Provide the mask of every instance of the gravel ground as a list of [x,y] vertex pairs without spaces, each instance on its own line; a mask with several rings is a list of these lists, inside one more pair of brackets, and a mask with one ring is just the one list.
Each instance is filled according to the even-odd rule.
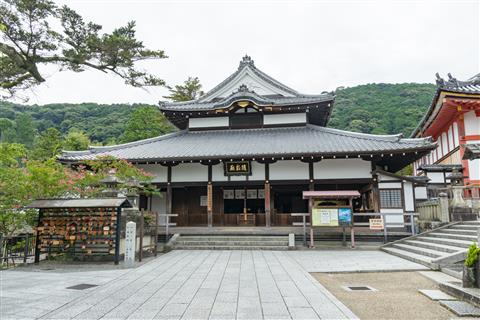
[[[311,273],[316,279],[351,310],[362,319],[406,319],[410,320],[415,319],[450,319],[455,318],[455,315],[444,308],[438,302],[433,301],[419,293],[417,289],[438,289],[438,286],[432,281],[423,276],[417,272],[383,272],[379,273],[373,272],[371,273]],[[346,291],[343,286],[367,286],[372,287],[378,291]]]

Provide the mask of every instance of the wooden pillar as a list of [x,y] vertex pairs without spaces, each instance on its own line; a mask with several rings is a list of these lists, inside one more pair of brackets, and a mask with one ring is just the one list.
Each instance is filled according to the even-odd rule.
[[172,189],[171,185],[172,173],[172,168],[173,167],[169,166],[167,168],[167,180],[166,199],[166,213],[167,215],[172,213]]
[[265,175],[264,196],[265,217],[266,228],[271,226],[271,197],[270,193],[269,172],[269,165],[267,162],[265,165]]
[[40,249],[41,244],[40,239],[40,233],[41,233],[38,229],[40,226],[43,216],[43,209],[39,209],[39,214],[37,222],[37,226],[35,244],[35,254],[34,263],[37,264],[39,263],[40,259]]
[[[375,213],[379,213],[380,211],[380,199],[378,181],[378,175],[373,173],[372,178],[372,195],[373,205],[373,209]],[[376,163],[372,161],[371,163],[372,171],[376,170]]]
[[309,167],[309,191],[314,191],[314,163],[312,162],[310,162],[308,163]]
[[122,210],[119,206],[116,210],[116,224],[115,243],[115,249],[114,264],[117,265],[119,264],[120,256],[121,227],[121,210]]
[[208,227],[212,227],[213,225],[213,196],[212,175],[212,165],[208,165],[208,175],[207,196],[207,221]]

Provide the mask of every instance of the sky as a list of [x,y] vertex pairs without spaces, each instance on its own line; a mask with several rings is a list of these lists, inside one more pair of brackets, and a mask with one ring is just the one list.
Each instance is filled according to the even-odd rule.
[[[313,94],[334,90],[338,87],[374,83],[434,82],[436,71],[446,78],[449,71],[458,79],[467,79],[480,72],[480,0],[430,1],[391,1],[387,0],[367,1],[280,1],[227,1],[98,0],[55,1],[69,6],[88,20],[101,24],[106,33],[135,19],[137,26],[137,36],[149,49],[164,49],[169,59],[142,62],[141,67],[161,77],[170,85],[180,84],[190,76],[199,77],[205,91],[210,89],[236,70],[241,57],[248,53],[253,59],[257,67],[281,82],[303,93]],[[101,103],[145,103],[156,104],[167,92],[165,88],[140,89],[127,86],[117,77],[92,70],[79,73],[43,68],[47,81],[34,89],[23,93],[29,97],[29,104],[96,102]]]

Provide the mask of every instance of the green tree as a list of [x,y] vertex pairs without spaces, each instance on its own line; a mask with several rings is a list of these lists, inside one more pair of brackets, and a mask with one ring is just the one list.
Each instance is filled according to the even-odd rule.
[[12,120],[5,118],[0,118],[0,142],[5,142],[11,139],[10,138],[10,137],[14,131],[15,124]]
[[62,135],[57,129],[53,128],[49,128],[39,136],[38,136],[35,142],[33,151],[32,152],[32,158],[38,160],[46,160],[52,158],[56,156],[61,152],[63,144]]
[[73,151],[84,150],[88,149],[89,145],[90,145],[90,141],[88,137],[84,132],[74,128],[72,128],[64,138],[63,149]]
[[194,77],[190,77],[185,81],[184,81],[183,85],[177,85],[173,88],[168,86],[169,92],[170,90],[170,95],[163,97],[173,101],[185,101],[194,100],[198,98],[203,95],[203,91],[201,90],[202,86],[198,77],[192,78]]
[[3,0],[0,4],[0,30],[3,40],[0,44],[0,88],[7,90],[11,95],[17,89],[30,87],[46,81],[39,66],[48,65],[56,65],[61,70],[70,70],[76,72],[80,72],[88,68],[114,74],[124,79],[126,84],[138,87],[164,85],[163,80],[140,69],[135,66],[136,62],[149,59],[162,59],[167,57],[163,50],[152,50],[145,48],[144,44],[136,38],[135,22],[130,22],[125,26],[115,29],[110,33],[100,34],[102,26],[92,22],[85,21],[78,13],[66,6],[57,7],[53,1],[47,0]]
[[32,148],[36,132],[35,131],[35,125],[32,118],[29,114],[24,113],[20,113],[16,118],[16,142],[23,144],[27,146],[27,148]]
[[145,106],[137,109],[132,113],[130,118],[127,123],[124,134],[122,136],[121,141],[125,143],[145,139],[154,137],[166,132],[170,131],[169,125],[162,116],[158,108],[150,106]]

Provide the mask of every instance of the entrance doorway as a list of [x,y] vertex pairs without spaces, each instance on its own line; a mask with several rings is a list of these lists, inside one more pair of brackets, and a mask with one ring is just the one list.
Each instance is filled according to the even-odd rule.
[[238,225],[240,220],[244,221],[248,218],[244,215],[248,215],[249,223],[251,225],[259,225],[259,223],[264,223],[265,208],[264,199],[264,190],[260,187],[249,186],[248,188],[223,188],[223,208],[225,225]]

